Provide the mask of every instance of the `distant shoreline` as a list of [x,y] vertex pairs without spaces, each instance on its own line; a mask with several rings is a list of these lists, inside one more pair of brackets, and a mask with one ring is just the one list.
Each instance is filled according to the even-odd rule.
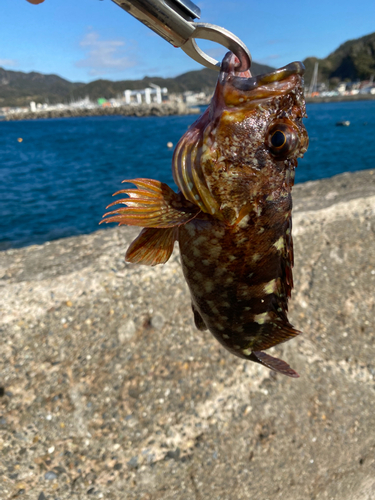
[[359,101],[366,100],[375,100],[375,95],[371,94],[357,94],[355,95],[348,95],[328,96],[306,97],[305,99],[307,104],[320,103],[343,102]]
[[[143,104],[138,106],[103,107],[89,109],[85,108],[75,108],[51,110],[43,110],[35,112],[30,111],[8,114],[0,118],[0,121],[11,121],[28,120],[83,117],[108,116],[122,116],[135,117],[158,116],[184,115],[199,114],[201,111],[199,107],[188,107],[185,103],[179,102],[159,104],[154,103],[150,105]],[[358,95],[338,96],[305,97],[306,103],[311,104],[340,102],[346,102],[375,100],[375,95],[369,94],[356,94]]]
[[79,117],[110,116],[127,116],[131,117],[160,116],[183,115],[197,114],[201,110],[197,107],[188,107],[185,103],[177,102],[172,103],[156,104],[156,103],[149,105],[144,104],[137,106],[103,107],[91,108],[74,108],[50,110],[44,110],[33,112],[29,111],[9,114],[5,115],[3,121],[35,120],[40,119],[66,118]]

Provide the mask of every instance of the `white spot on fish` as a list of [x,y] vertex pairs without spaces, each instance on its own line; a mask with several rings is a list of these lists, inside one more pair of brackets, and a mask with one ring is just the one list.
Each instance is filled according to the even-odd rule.
[[254,263],[258,261],[261,257],[261,255],[259,254],[254,254],[252,257],[252,262]]
[[255,314],[253,321],[261,325],[265,323],[269,318],[269,313],[267,312],[263,313],[260,314],[256,315]]
[[284,249],[285,241],[284,243],[284,238],[282,235],[273,245],[278,251],[282,251]]
[[182,260],[184,264],[188,267],[195,267],[194,264],[194,262],[190,261],[186,255],[182,255]]
[[196,232],[195,226],[192,224],[186,224],[185,227],[190,236],[194,236]]
[[225,339],[229,339],[230,338],[227,334],[223,334],[222,337]]
[[211,258],[217,259],[220,255],[221,254],[222,248],[220,245],[216,245],[214,246],[209,248],[209,254]]
[[213,229],[212,232],[216,238],[220,238],[224,236],[225,234],[225,229],[221,229],[221,228],[219,229]]
[[214,276],[215,278],[220,277],[224,274],[226,273],[226,269],[222,267],[217,267],[214,272]]
[[202,236],[200,236],[194,240],[194,245],[198,245],[197,246],[201,244],[202,243],[206,242],[207,239],[206,236],[200,235]]
[[242,219],[238,224],[239,227],[242,228],[246,227],[248,223],[249,219],[249,214],[242,218]]
[[202,260],[203,265],[208,266],[210,265],[210,261],[206,259],[204,260]]
[[216,305],[213,301],[207,300],[207,304],[210,308],[213,313],[213,314],[218,315],[219,315],[219,311],[216,306]]
[[276,279],[274,279],[269,282],[265,284],[263,289],[264,293],[268,295],[274,293],[276,289]]
[[214,285],[212,281],[205,281],[204,286],[205,289],[207,293],[209,293],[214,289]]
[[201,254],[199,250],[194,246],[193,245],[192,251],[194,256],[196,257],[200,257]]
[[237,257],[232,255],[229,255],[228,257],[229,261],[232,261],[236,260]]
[[250,355],[252,353],[252,349],[248,348],[246,349],[244,349],[242,350],[243,354],[248,355]]

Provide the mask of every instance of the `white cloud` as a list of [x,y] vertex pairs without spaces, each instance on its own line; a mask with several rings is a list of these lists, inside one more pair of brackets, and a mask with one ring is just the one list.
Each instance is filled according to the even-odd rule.
[[17,61],[16,60],[8,59],[0,59],[0,66],[3,67],[13,67],[17,65]]
[[80,44],[82,48],[86,53],[85,57],[75,63],[75,67],[89,68],[89,74],[95,76],[110,73],[122,71],[127,68],[133,67],[138,63],[129,53],[133,52],[132,48],[130,44],[121,39],[107,40],[101,40],[100,36],[97,32],[91,31],[85,35]]

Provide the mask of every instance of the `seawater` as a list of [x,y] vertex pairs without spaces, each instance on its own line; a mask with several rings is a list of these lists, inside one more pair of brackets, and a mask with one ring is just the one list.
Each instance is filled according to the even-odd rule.
[[[157,178],[175,188],[171,171],[172,149],[167,149],[167,142],[171,141],[175,145],[197,115],[164,117],[98,117],[6,122],[0,122],[0,250],[45,242],[53,239],[92,232],[96,230],[107,205],[113,201],[112,193],[122,188],[120,181],[137,177]],[[375,101],[358,101],[360,102],[310,104],[307,108],[308,118],[305,122],[310,138],[309,150],[299,164],[296,173],[296,182],[326,178],[344,172],[375,168],[375,149],[373,145],[375,134]],[[351,123],[349,127],[335,127],[336,122],[348,119]]]

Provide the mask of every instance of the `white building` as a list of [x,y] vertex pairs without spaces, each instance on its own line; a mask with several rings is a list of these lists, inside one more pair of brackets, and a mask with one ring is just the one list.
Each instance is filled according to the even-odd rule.
[[160,104],[162,103],[162,95],[168,95],[168,88],[162,88],[157,85],[151,83],[150,87],[140,90],[125,90],[124,92],[125,104],[142,104],[142,102],[149,104],[153,102]]

